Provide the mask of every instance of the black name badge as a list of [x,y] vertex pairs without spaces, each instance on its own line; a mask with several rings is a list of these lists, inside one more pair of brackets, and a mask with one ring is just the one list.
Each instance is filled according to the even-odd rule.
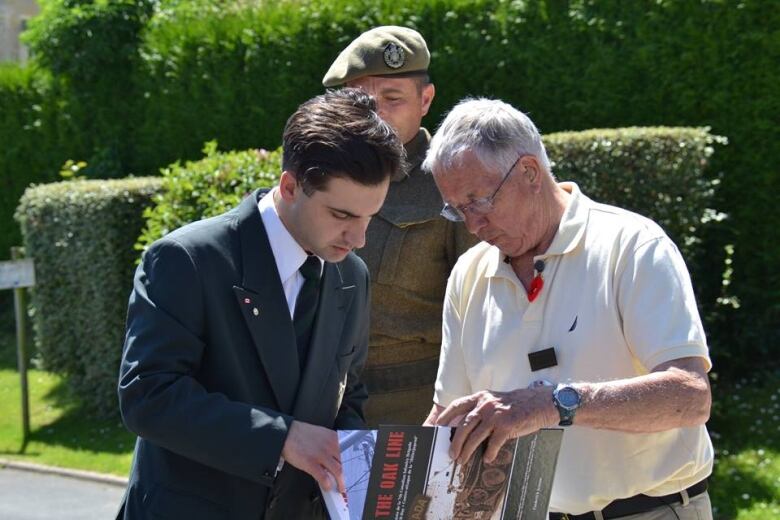
[[536,371],[552,367],[557,366],[557,360],[554,348],[551,348],[529,353],[528,356],[531,368],[531,371]]

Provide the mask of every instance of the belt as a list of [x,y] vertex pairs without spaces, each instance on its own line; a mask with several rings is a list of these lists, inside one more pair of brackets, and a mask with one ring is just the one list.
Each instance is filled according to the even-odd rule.
[[[620,499],[610,502],[601,512],[604,519],[614,519],[646,512],[662,506],[680,503],[684,502],[683,492],[690,498],[702,494],[707,490],[707,478],[691,486],[683,491],[677,493],[656,497],[641,494],[624,499]],[[561,513],[549,513],[549,520],[597,520],[597,516],[592,512],[576,515]]]

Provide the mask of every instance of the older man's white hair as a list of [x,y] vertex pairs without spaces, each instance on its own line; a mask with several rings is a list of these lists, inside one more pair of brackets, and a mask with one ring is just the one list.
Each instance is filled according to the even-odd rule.
[[484,98],[466,98],[453,107],[433,137],[422,168],[432,172],[444,172],[460,165],[465,152],[472,151],[484,168],[502,174],[522,155],[532,155],[536,157],[547,172],[551,173],[549,160],[538,130],[532,121],[523,113],[503,101]]

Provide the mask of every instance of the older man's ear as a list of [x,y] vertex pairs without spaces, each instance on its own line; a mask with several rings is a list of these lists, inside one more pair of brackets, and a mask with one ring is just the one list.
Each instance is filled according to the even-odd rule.
[[523,167],[522,177],[533,193],[538,193],[541,189],[543,173],[542,167],[536,157],[531,155],[526,155],[520,158],[519,164],[522,169]]

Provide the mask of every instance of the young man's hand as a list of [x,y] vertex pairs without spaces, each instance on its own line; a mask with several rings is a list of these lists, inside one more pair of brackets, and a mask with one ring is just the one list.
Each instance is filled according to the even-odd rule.
[[282,452],[282,456],[286,462],[312,476],[324,490],[331,490],[334,478],[339,492],[346,493],[346,487],[344,481],[337,433],[333,430],[299,421],[292,421]]

